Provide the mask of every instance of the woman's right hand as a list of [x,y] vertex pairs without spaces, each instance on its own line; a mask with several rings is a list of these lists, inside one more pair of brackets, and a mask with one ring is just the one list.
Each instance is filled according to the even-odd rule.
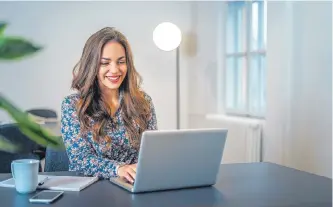
[[134,164],[130,165],[125,165],[118,168],[118,172],[117,173],[119,177],[125,179],[131,183],[134,183],[136,174],[136,170],[137,164]]

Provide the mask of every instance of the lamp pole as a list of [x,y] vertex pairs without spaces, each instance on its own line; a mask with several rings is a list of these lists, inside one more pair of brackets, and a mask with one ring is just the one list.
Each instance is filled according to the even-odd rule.
[[177,129],[180,129],[180,78],[179,61],[179,47],[180,47],[179,45],[176,49],[176,117],[177,122],[176,123]]
[[174,24],[169,22],[163,22],[156,27],[153,33],[153,40],[158,48],[162,49],[164,51],[171,51],[175,49],[176,49],[176,128],[180,130],[180,74],[179,63],[180,49],[179,49],[182,37],[181,36],[181,32],[179,28]]

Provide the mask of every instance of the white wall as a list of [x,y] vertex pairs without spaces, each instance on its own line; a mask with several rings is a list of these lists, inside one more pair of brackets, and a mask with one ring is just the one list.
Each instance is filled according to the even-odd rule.
[[218,2],[193,2],[192,5],[192,20],[191,18],[192,31],[195,35],[196,42],[195,51],[190,58],[189,71],[187,71],[188,83],[188,124],[187,126],[191,128],[201,126],[199,125],[205,126],[205,118],[207,114],[214,114],[218,112],[218,90],[221,85],[217,82],[221,80],[221,66],[223,63],[222,55],[223,49],[223,43],[224,34],[222,30],[224,10],[225,6],[224,2]]
[[[144,88],[152,96],[157,112],[159,129],[168,129],[176,127],[175,74],[175,52],[163,52],[156,47],[152,40],[153,29],[160,23],[164,21],[170,21],[178,25],[185,34],[189,31],[190,23],[190,2],[151,2],[147,3],[137,2],[0,2],[0,19],[10,23],[5,34],[12,35],[22,35],[44,46],[44,50],[32,58],[16,63],[0,62],[0,91],[24,110],[33,107],[44,107],[55,108],[60,114],[60,105],[64,96],[70,93],[69,89],[72,76],[72,68],[79,58],[86,40],[93,33],[105,26],[115,26],[127,36],[132,46],[136,66],[144,79]],[[186,56],[182,56],[180,63],[182,68],[187,68]],[[0,121],[6,121],[7,117],[1,112]]]
[[331,2],[292,2],[268,2],[268,38],[267,61],[268,65],[267,72],[268,78],[267,82],[268,106],[264,140],[264,160],[278,163],[332,178],[332,107],[332,46],[332,29]]
[[222,54],[219,58],[218,54],[223,49],[222,45],[223,35],[221,26],[223,23],[221,17],[225,7],[223,2],[193,2],[193,8],[192,29],[195,31],[197,40],[195,57],[193,55],[190,64],[190,71],[188,71],[189,87],[189,115],[203,115],[211,113],[216,113],[217,109],[217,92],[218,86],[217,79],[218,81],[219,64],[222,64]]

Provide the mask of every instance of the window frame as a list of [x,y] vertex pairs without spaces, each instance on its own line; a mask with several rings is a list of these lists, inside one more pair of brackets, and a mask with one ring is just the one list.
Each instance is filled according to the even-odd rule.
[[[264,106],[260,112],[252,112],[250,109],[250,76],[248,71],[251,70],[251,57],[263,57],[266,63],[267,57],[266,55],[267,51],[267,37],[263,34],[258,34],[262,40],[263,44],[263,48],[252,49],[251,40],[252,32],[252,4],[256,2],[264,2],[263,7],[266,2],[266,8],[267,10],[267,2],[260,0],[254,0],[250,1],[244,1],[245,6],[246,10],[245,15],[245,37],[243,36],[241,37],[245,39],[245,52],[228,52],[228,43],[227,27],[229,19],[229,4],[234,2],[226,2],[226,13],[224,23],[224,34],[226,34],[223,41],[225,43],[223,49],[224,53],[223,76],[223,109],[224,113],[228,115],[248,117],[255,118],[264,119],[266,112],[266,107],[267,105],[265,96],[261,98],[263,99]],[[246,84],[245,95],[245,110],[235,107],[231,108],[227,107],[228,98],[227,95],[228,86],[227,81],[227,59],[232,57],[237,58],[244,57],[245,63]],[[264,8],[262,8],[263,12],[259,12],[259,7],[258,10],[258,31],[264,31],[266,29],[265,24],[267,24],[267,16],[266,12]],[[266,93],[266,78],[262,76],[263,80],[263,84],[261,87],[260,91],[264,90]],[[267,64],[261,68],[267,73]],[[240,82],[234,81],[234,87],[235,89]],[[234,97],[238,96],[238,90],[234,90]],[[235,41],[234,48],[237,45]],[[263,23],[259,23],[260,20]],[[236,103],[234,100],[234,105]]]

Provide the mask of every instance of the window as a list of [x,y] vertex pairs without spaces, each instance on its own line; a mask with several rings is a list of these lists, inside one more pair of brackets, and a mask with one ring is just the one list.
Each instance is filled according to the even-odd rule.
[[229,114],[234,114],[248,116],[263,117],[266,109],[266,45],[267,41],[266,28],[266,16],[267,1],[231,1],[227,3],[226,33],[224,79],[224,104],[225,112]]

